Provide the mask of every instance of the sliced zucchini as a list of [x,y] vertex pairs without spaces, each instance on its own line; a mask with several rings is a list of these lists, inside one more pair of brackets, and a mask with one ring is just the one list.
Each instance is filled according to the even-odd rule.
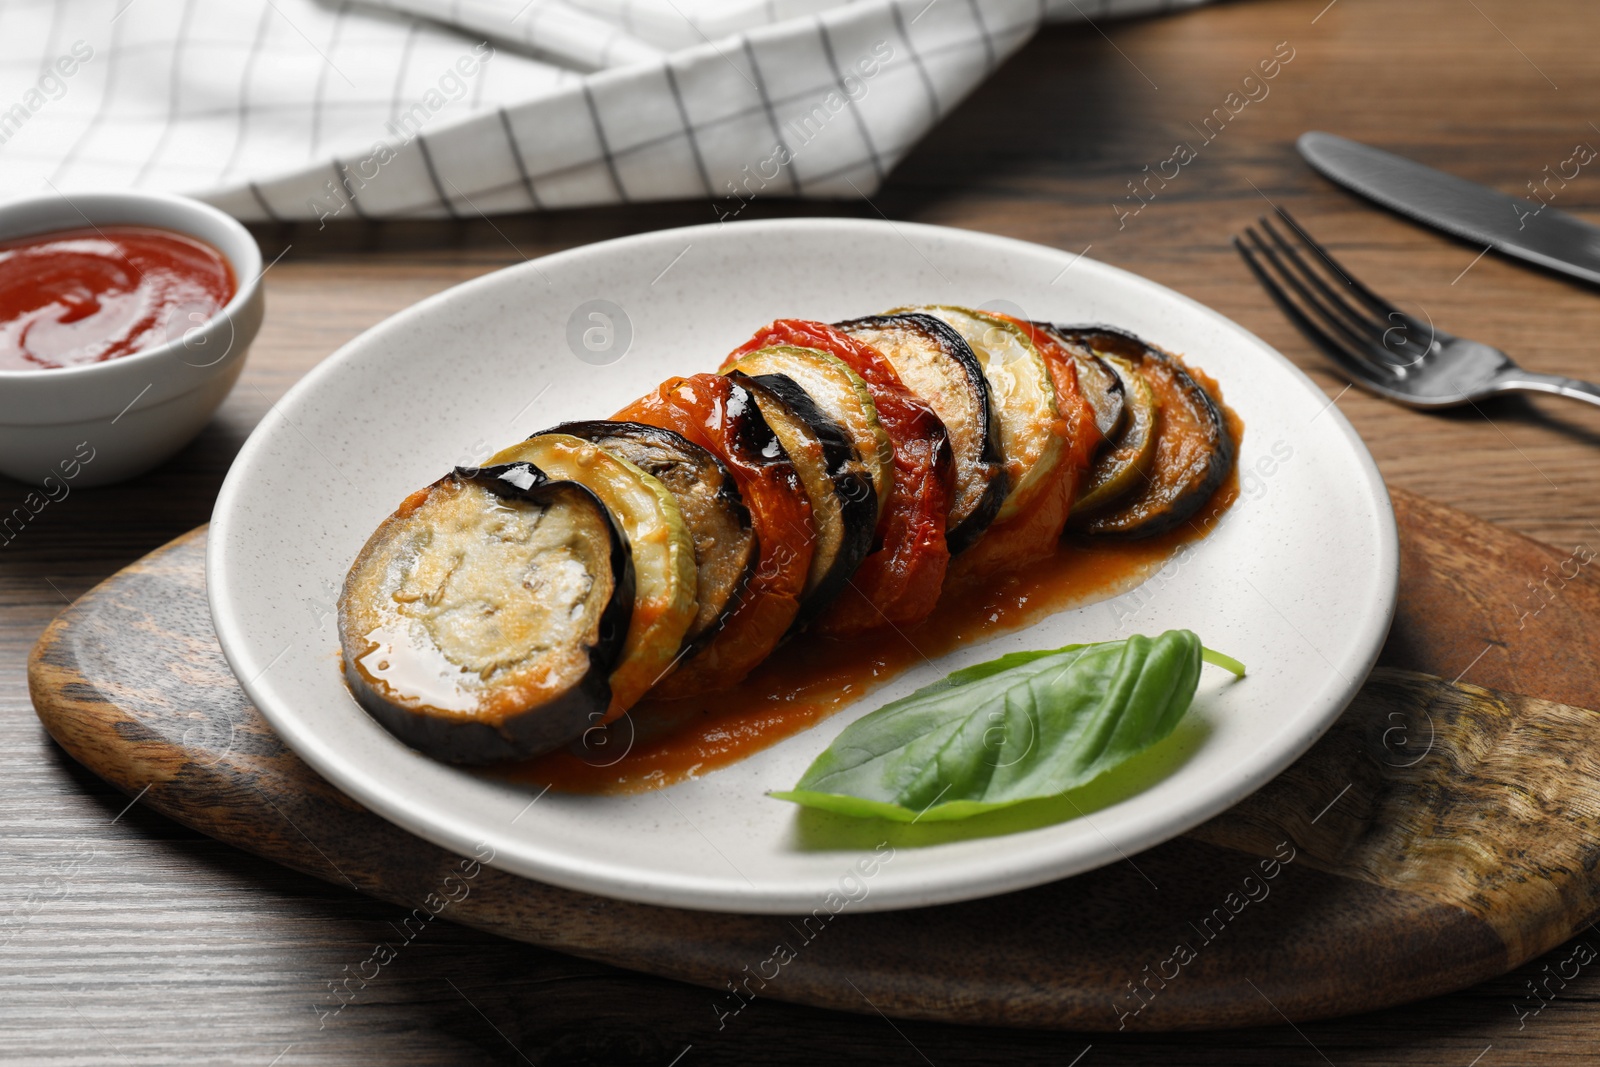
[[622,653],[633,605],[633,570],[624,535],[597,496],[581,484],[549,479],[529,463],[456,471],[406,499],[369,539],[347,574],[338,608],[345,677],[353,695],[374,718],[408,745],[437,758],[458,763],[487,763],[542,754],[579,737],[605,714],[612,698],[608,678]]
[[729,374],[752,394],[762,414],[794,464],[811,505],[816,541],[796,626],[806,622],[837,595],[872,548],[877,524],[877,502],[869,472],[846,432],[820,409],[805,390],[784,374],[764,374],[752,377],[735,370]]
[[1116,440],[1124,427],[1126,414],[1123,380],[1106,360],[1069,343],[1052,324],[1034,321],[1033,325],[1064,345],[1072,355],[1077,371],[1078,382],[1094,412],[1096,425],[1103,439],[1108,443]]
[[709,451],[671,430],[636,422],[595,420],[560,424],[553,431],[588,440],[654,476],[672,492],[695,547],[697,613],[685,636],[685,646],[691,653],[715,635],[737,601],[738,589],[747,582],[759,554],[750,516],[729,469]]
[[1053,380],[1044,360],[1031,340],[1019,326],[997,316],[960,307],[936,306],[899,309],[895,312],[922,312],[940,319],[959,333],[977,356],[989,387],[993,416],[1000,425],[1001,447],[1011,488],[993,520],[1002,523],[1023,512],[1054,479],[1064,454],[1065,429],[1057,403]]
[[763,347],[739,357],[732,367],[752,377],[770,374],[783,374],[806,392],[816,406],[848,434],[857,454],[870,475],[876,499],[876,515],[884,515],[893,483],[894,454],[890,440],[878,420],[874,403],[865,383],[857,373],[837,357],[816,349],[785,345]]
[[492,465],[531,463],[552,478],[574,481],[591,489],[617,520],[629,543],[635,579],[633,610],[623,653],[611,676],[612,701],[607,720],[621,715],[652,685],[671,670],[697,612],[694,546],[673,494],[662,482],[632,463],[587,440],[557,432],[543,432],[497,453],[487,461]]
[[1009,481],[1005,467],[998,419],[993,416],[988,384],[978,359],[964,338],[946,323],[930,315],[916,313],[874,316],[838,323],[835,327],[877,349],[890,362],[906,387],[931,407],[945,425],[955,461],[955,492],[947,522],[946,543],[954,554],[974,543],[994,519],[1008,493]]
[[1073,507],[1069,525],[1075,528],[1084,526],[1089,518],[1104,511],[1142,486],[1155,455],[1159,415],[1153,391],[1142,375],[1126,360],[1117,356],[1105,356],[1104,365],[1112,368],[1119,381],[1119,393],[1125,400],[1125,426],[1121,436],[1112,439],[1112,446],[1101,452],[1085,478]]
[[1150,387],[1159,415],[1155,437],[1155,451],[1140,487],[1110,509],[1088,518],[1082,528],[1086,533],[1137,538],[1159,535],[1181,525],[1211,498],[1235,464],[1236,446],[1216,399],[1190,375],[1179,359],[1124,331],[1102,326],[1057,327],[1068,343],[1095,354],[1124,359]]

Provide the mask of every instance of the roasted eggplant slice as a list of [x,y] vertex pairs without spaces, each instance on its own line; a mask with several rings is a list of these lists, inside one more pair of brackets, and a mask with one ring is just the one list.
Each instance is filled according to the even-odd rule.
[[531,463],[551,478],[578,482],[594,492],[622,528],[631,552],[635,583],[631,621],[621,657],[610,677],[612,700],[605,722],[618,717],[672,669],[697,610],[694,547],[674,496],[663,483],[633,464],[588,441],[562,433],[543,432],[490,456],[489,464]]
[[773,374],[786,376],[806,392],[816,406],[848,434],[858,457],[865,466],[872,480],[878,514],[885,514],[893,484],[894,453],[891,442],[880,422],[872,396],[860,376],[837,357],[818,349],[786,344],[776,344],[741,353],[725,362],[722,370],[736,369],[752,377]]
[[352,693],[370,714],[406,744],[437,758],[458,763],[488,763],[543,754],[579,737],[605,715],[612,699],[608,678],[622,652],[633,605],[633,571],[624,535],[596,495],[581,484],[550,479],[530,464],[522,463],[454,473],[407,498],[370,538],[348,572],[338,607],[344,672]]
[[816,541],[797,626],[805,623],[837,595],[873,547],[877,522],[877,501],[869,473],[846,432],[817,406],[811,397],[790,378],[780,374],[764,374],[752,378],[738,371],[728,374],[752,393],[765,419],[784,446],[797,471],[811,504]]
[[654,691],[663,698],[692,697],[736,684],[778,645],[796,617],[805,587],[815,540],[810,504],[797,473],[782,444],[765,421],[751,393],[726,375],[699,374],[670,380],[617,413],[616,418],[669,428],[712,452],[733,475],[751,517],[758,548],[758,562],[721,630],[704,646],[688,656]]
[[684,638],[684,648],[692,653],[715,635],[754,567],[758,552],[750,517],[730,472],[711,452],[671,430],[635,422],[596,420],[561,424],[552,430],[588,440],[655,477],[672,492],[695,547],[697,613]]
[[1159,414],[1153,391],[1142,375],[1126,360],[1117,356],[1106,356],[1103,361],[1119,377],[1125,415],[1125,427],[1111,447],[1100,453],[1079,491],[1069,526],[1083,527],[1090,518],[1105,511],[1141,487],[1155,455]]
[[813,629],[835,636],[890,626],[912,625],[926,617],[937,604],[950,558],[945,532],[950,500],[954,492],[954,463],[945,427],[933,410],[906,387],[887,358],[874,347],[824,323],[802,320],[777,320],[760,330],[729,359],[742,361],[747,355],[785,345],[824,352],[854,372],[870,394],[878,422],[892,447],[892,484],[886,510],[880,513],[876,546],[850,581],[851,588],[814,622]]
[[1029,341],[1045,365],[1054,394],[1059,417],[1056,431],[1061,441],[1061,454],[1054,471],[1017,513],[994,523],[984,537],[959,560],[960,579],[987,577],[1053,555],[1070,516],[1081,480],[1087,473],[1101,441],[1093,408],[1079,382],[1076,362],[1066,346],[1030,322],[995,313],[994,318],[1017,328]]
[[976,541],[992,522],[1008,492],[1009,480],[1004,466],[998,419],[993,416],[988,384],[977,358],[963,337],[943,321],[926,314],[901,314],[866,317],[836,324],[836,328],[875,348],[889,361],[908,390],[929,405],[944,424],[951,446],[955,469],[955,487],[947,522],[946,540],[952,554],[959,553]]
[[1180,360],[1123,331],[1104,326],[1056,327],[1056,332],[1070,344],[1092,353],[1125,360],[1151,388],[1159,414],[1154,455],[1140,488],[1111,509],[1089,518],[1082,527],[1086,533],[1136,538],[1153,536],[1172,530],[1193,515],[1216,491],[1235,464],[1236,446],[1216,399],[1190,375]]
[[1036,345],[1018,324],[997,315],[958,307],[897,308],[897,312],[922,312],[940,319],[959,333],[977,356],[989,386],[993,411],[1000,428],[1001,447],[1011,488],[994,519],[998,524],[1019,515],[1052,484],[1063,456],[1064,428],[1051,375]]

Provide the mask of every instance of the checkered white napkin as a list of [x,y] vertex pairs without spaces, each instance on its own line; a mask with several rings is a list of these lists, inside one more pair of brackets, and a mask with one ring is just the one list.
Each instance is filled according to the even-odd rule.
[[756,196],[851,197],[870,194],[917,140],[1048,19],[1091,21],[1189,6],[1204,0],[368,0],[11,0],[0,4],[0,196],[99,188],[168,190],[199,196],[246,220],[460,216],[643,200],[708,197],[721,218]]

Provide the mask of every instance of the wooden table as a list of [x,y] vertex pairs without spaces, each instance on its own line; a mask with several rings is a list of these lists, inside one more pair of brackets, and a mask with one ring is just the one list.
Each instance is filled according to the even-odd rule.
[[[1133,1037],[986,1031],[886,1021],[864,1003],[859,1017],[760,1001],[718,1033],[708,992],[598,966],[445,924],[408,947],[363,998],[321,1028],[315,1007],[398,921],[401,911],[238,853],[150,813],[81,770],[48,740],[29,707],[23,665],[35,635],[64,603],[126,563],[207,519],[219,483],[243,439],[291,384],[341,343],[415,300],[492,269],[593,240],[712,219],[708,205],[688,202],[459,223],[261,229],[268,256],[289,249],[267,276],[269,317],[241,381],[213,424],[177,460],[125,487],[77,491],[43,511],[0,557],[0,1048],[6,1061],[113,1064],[705,1064],[855,1062],[878,1064],[1482,1064],[1593,1062],[1600,968],[1586,968],[1537,1014],[1518,1019],[1514,1006],[1574,945],[1465,993],[1362,1017],[1256,1031]],[[1361,432],[1389,480],[1565,547],[1600,542],[1593,520],[1600,494],[1600,413],[1568,402],[1508,400],[1442,417],[1407,412],[1343,388],[1249,279],[1227,239],[1274,203],[1290,207],[1367,281],[1456,333],[1504,346],[1534,369],[1596,379],[1600,303],[1591,291],[1424,232],[1355,201],[1309,172],[1291,148],[1298,132],[1317,127],[1381,145],[1514,193],[1600,136],[1594,44],[1600,9],[1556,0],[1285,0],[1220,5],[1165,19],[1046,30],[907,157],[872,204],[753,202],[746,215],[845,214],[940,223],[1046,242],[1152,276],[1242,322],[1306,367]],[[1284,40],[1294,58],[1137,216],[1118,219],[1128,181],[1142,178]],[[1600,211],[1600,179],[1586,170],[1556,196],[1565,210]],[[20,503],[26,488],[0,479],[0,511]]]

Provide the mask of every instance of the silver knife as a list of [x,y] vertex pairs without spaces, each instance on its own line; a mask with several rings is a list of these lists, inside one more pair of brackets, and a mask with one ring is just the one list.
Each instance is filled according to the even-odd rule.
[[1450,234],[1544,267],[1600,284],[1600,228],[1535,199],[1509,196],[1465,179],[1421,165],[1403,157],[1325,132],[1305,132],[1297,142],[1301,155],[1323,176],[1396,212]]

